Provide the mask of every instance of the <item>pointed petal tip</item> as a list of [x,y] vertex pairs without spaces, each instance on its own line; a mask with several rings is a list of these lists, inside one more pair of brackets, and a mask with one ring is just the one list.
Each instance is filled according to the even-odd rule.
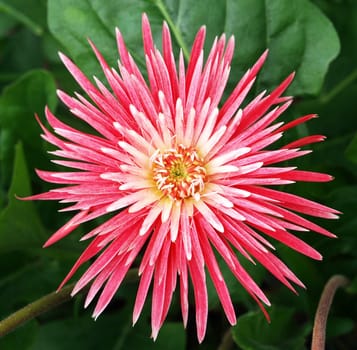
[[234,45],[235,43],[235,37],[233,33],[229,38],[228,43],[228,45]]
[[[40,119],[37,113],[34,113],[34,116],[38,123],[40,123]],[[47,106],[46,104],[45,108],[45,110]]]
[[77,287],[75,286],[72,291],[70,295],[72,297],[73,297],[77,294],[80,289],[79,288],[75,288]]
[[197,334],[197,338],[200,345],[203,341],[205,336],[205,333],[201,334]]
[[56,243],[57,241],[61,239],[62,238],[56,237],[55,238],[53,234],[51,237],[49,237],[47,241],[43,244],[42,248],[46,248]]
[[231,326],[235,326],[237,324],[237,320],[236,315],[233,309],[233,312],[232,312],[228,314],[226,312],[226,316],[228,321]]
[[264,63],[267,58],[267,57],[269,53],[269,49],[267,48],[259,57],[255,65],[259,64],[258,65],[260,68]]
[[118,40],[123,37],[122,36],[120,29],[117,27],[115,27],[115,35],[117,40]]
[[151,338],[152,338],[154,342],[156,341],[160,328],[161,327],[153,327],[152,330]]
[[147,16],[146,12],[143,12],[142,15],[142,21],[146,21],[149,22],[148,16]]
[[334,176],[330,175],[327,174],[326,177],[326,182],[332,181],[336,178]]
[[[340,218],[340,216],[334,213],[330,213],[327,217],[329,219],[333,219],[335,220]],[[341,213],[337,212],[339,214],[343,214]]]
[[169,27],[166,21],[164,19],[163,24],[163,31],[165,32],[169,32],[169,30],[170,32]]
[[[48,105],[45,105],[45,113],[47,117],[48,113],[51,113],[51,111]],[[56,94],[58,95],[62,93],[63,92],[59,89],[56,89]]]
[[58,55],[63,63],[66,65],[67,62],[71,62],[71,61],[65,54],[60,51],[58,51]]
[[97,319],[100,315],[100,313],[95,311],[94,311],[92,315],[92,319],[93,317],[94,321],[97,321]]
[[[56,94],[62,101],[62,97],[60,96],[66,96],[66,93],[60,89],[56,89]],[[45,111],[46,115],[50,112],[50,110],[46,105]]]
[[183,320],[183,325],[184,329],[187,329],[188,319],[188,315],[187,313],[181,317],[183,317],[183,318],[182,322]]
[[135,325],[137,322],[140,316],[140,312],[138,312],[134,310],[132,318],[132,326],[136,326]]
[[16,194],[14,194],[14,197],[18,200],[30,200],[28,199],[32,197],[31,196],[21,197]]
[[323,260],[323,256],[319,253],[318,252],[313,256],[311,257],[316,260],[321,261]]
[[206,34],[206,29],[207,31],[206,25],[202,25],[199,29],[196,35],[197,38],[200,34],[201,35],[205,36]]
[[112,203],[105,209],[106,213],[109,213],[114,211],[118,209],[116,203],[114,203],[116,202]]
[[85,310],[87,307],[88,307],[92,300],[92,298],[88,299],[88,296],[85,301],[84,306],[83,306]]
[[224,233],[225,230],[223,225],[224,224],[220,223],[219,224],[215,226],[216,230],[221,233]]
[[46,248],[53,244],[53,242],[52,244],[50,240],[52,239],[48,239],[42,246],[42,248]]
[[141,227],[139,231],[139,236],[144,236],[147,231],[145,227]]

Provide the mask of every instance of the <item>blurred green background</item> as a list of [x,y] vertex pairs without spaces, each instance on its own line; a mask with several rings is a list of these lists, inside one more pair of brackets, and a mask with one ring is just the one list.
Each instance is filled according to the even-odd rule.
[[[0,0],[0,319],[21,307],[56,289],[85,246],[78,239],[95,223],[84,225],[64,240],[47,249],[41,248],[47,237],[69,219],[65,213],[56,213],[60,206],[51,202],[21,202],[14,195],[23,196],[48,190],[49,186],[36,177],[33,169],[56,169],[50,161],[49,147],[40,137],[41,131],[33,115],[37,112],[43,122],[44,105],[48,105],[64,121],[76,126],[76,121],[57,100],[56,89],[60,88],[71,94],[79,89],[59,61],[57,50],[69,54],[89,76],[103,76],[87,42],[89,36],[112,65],[116,65],[115,27],[119,26],[139,67],[144,67],[141,38],[141,12],[147,12],[157,44],[161,43],[161,27],[163,19],[168,20],[189,49],[195,34],[202,23],[207,25],[206,53],[215,37],[223,32],[236,35],[236,48],[227,94],[266,48],[270,49],[269,57],[254,87],[254,93],[273,88],[292,71],[296,70],[296,78],[288,93],[296,96],[294,104],[281,120],[287,121],[307,113],[317,113],[320,117],[286,134],[284,142],[315,133],[328,136],[326,141],[313,147],[315,153],[293,162],[303,169],[327,172],[336,178],[329,184],[295,184],[285,189],[343,211],[339,221],[315,220],[337,235],[339,239],[328,239],[313,233],[304,233],[300,236],[320,251],[325,259],[321,262],[311,261],[276,243],[278,254],[308,287],[296,296],[271,278],[262,267],[246,265],[251,274],[262,285],[273,305],[269,310],[273,322],[268,325],[254,303],[222,265],[239,316],[238,325],[232,329],[233,339],[230,349],[309,349],[314,314],[323,285],[334,274],[343,274],[350,278],[352,284],[345,290],[337,293],[329,318],[326,349],[354,349],[357,339],[356,314],[357,268],[357,0],[229,0],[225,1],[203,0]],[[149,306],[135,328],[131,327],[131,315],[137,284],[132,282],[124,284],[104,314],[95,322],[90,318],[91,306],[85,311],[81,295],[34,320],[0,340],[0,350],[121,349],[218,349],[229,327],[211,282],[209,282],[210,309],[206,339],[201,346],[197,345],[192,306],[187,331],[183,330],[176,296],[167,320],[155,343],[150,339]],[[176,55],[179,47],[174,37]]]

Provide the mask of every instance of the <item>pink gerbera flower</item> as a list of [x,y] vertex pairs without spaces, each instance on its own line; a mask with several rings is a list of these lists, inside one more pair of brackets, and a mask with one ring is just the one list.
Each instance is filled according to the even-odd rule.
[[91,282],[85,307],[99,294],[93,316],[98,317],[110,302],[131,266],[138,261],[140,279],[133,315],[133,323],[137,321],[152,283],[152,337],[156,337],[166,317],[178,281],[183,322],[187,324],[189,277],[194,291],[198,341],[202,341],[205,335],[208,310],[206,272],[210,275],[228,320],[232,325],[236,323],[234,307],[215,256],[218,252],[237,279],[263,310],[262,303],[269,305],[269,300],[241,265],[239,256],[259,262],[287,287],[294,290],[292,284],[304,285],[273,252],[274,248],[267,238],[272,238],[313,259],[322,259],[319,253],[294,235],[291,231],[313,231],[332,237],[331,233],[296,213],[326,218],[336,218],[337,211],[306,199],[274,189],[272,185],[284,185],[299,181],[330,181],[331,177],[325,174],[298,170],[294,167],[273,165],[310,153],[299,147],[325,139],[319,135],[302,138],[275,150],[266,148],[282,137],[285,131],[316,116],[307,115],[286,124],[274,121],[291,105],[291,97],[281,97],[293,79],[292,73],[268,96],[264,91],[242,109],[241,106],[267,56],[266,51],[243,77],[227,100],[221,104],[221,98],[228,79],[234,47],[233,36],[226,42],[225,34],[215,40],[205,63],[203,51],[205,27],[200,29],[195,38],[187,68],[181,51],[176,68],[168,26],[164,22],[162,33],[162,54],[154,45],[148,18],[143,14],[142,29],[148,80],[148,85],[127,50],[120,31],[116,32],[119,55],[119,73],[108,65],[94,44],[90,43],[107,79],[111,91],[94,76],[94,86],[70,59],[61,54],[61,60],[92,101],[76,93],[74,98],[59,90],[58,96],[74,115],[84,121],[96,131],[96,135],[77,130],[61,122],[46,108],[46,116],[57,137],[42,125],[44,139],[58,148],[53,154],[66,159],[53,162],[79,171],[59,172],[36,171],[43,180],[53,183],[67,185],[27,199],[59,200],[63,203],[75,203],[65,209],[79,212],[47,241],[46,247],[69,234],[82,223],[109,213],[114,215],[83,237],[92,240],[65,279],[62,286],[81,265],[96,256],[91,265],[76,284],[73,295]]

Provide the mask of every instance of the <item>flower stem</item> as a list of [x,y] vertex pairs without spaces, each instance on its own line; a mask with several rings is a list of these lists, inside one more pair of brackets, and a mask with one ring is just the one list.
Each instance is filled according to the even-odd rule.
[[336,291],[339,287],[344,287],[350,282],[345,276],[340,275],[336,275],[331,277],[325,286],[321,296],[315,316],[312,338],[311,350],[324,350],[325,348],[326,327],[328,314]]
[[351,84],[357,79],[357,67],[356,69],[352,71],[349,75],[338,83],[330,92],[325,95],[321,96],[321,100],[320,98],[321,103],[325,104],[329,102],[342,91]]
[[190,56],[189,51],[179,30],[172,20],[162,0],[154,0],[154,2],[157,7],[161,13],[171,30],[180,48],[182,48],[183,54],[186,60],[187,61],[188,61]]
[[[18,327],[30,320],[34,319],[41,314],[46,312],[62,304],[71,300],[71,293],[75,284],[74,283],[63,288],[59,291],[52,292],[29,304],[15,312],[0,322],[0,337],[1,337],[13,331]],[[124,281],[129,282],[133,281],[137,279],[138,273],[137,269],[130,269]],[[89,287],[83,288],[82,292],[86,292],[88,290]]]
[[12,314],[0,322],[0,336],[4,336],[14,330],[19,326],[34,318],[43,313],[71,299],[71,292],[75,284],[72,284],[65,287],[58,292],[53,292],[39,299],[34,302],[27,305],[21,309]]

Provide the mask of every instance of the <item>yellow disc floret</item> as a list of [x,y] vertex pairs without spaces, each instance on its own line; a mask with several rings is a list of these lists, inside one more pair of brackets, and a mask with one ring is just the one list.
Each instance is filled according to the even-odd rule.
[[203,160],[194,148],[184,146],[180,144],[175,148],[157,152],[152,158],[152,162],[153,178],[156,183],[158,189],[173,200],[180,200],[188,197],[199,198],[201,192],[203,191],[206,178],[206,171]]

